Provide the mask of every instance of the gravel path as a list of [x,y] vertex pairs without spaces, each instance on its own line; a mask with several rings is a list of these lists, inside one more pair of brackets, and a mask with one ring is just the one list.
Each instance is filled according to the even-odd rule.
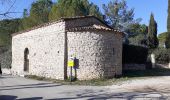
[[62,85],[49,82],[40,81],[22,78],[23,77],[17,77],[6,75],[4,75],[0,77],[0,100],[52,100],[170,100],[170,76],[161,77],[157,77],[144,79],[133,80],[124,82],[118,85],[106,86],[80,86]]
[[[113,85],[110,87],[111,91],[111,93],[116,92],[113,90],[118,90],[121,95],[120,96],[120,97],[127,98],[128,98],[128,100],[158,100],[170,100],[170,76],[162,76],[160,77],[154,77],[142,79],[137,79],[129,81],[123,82],[119,85]],[[122,93],[124,94],[121,94]]]

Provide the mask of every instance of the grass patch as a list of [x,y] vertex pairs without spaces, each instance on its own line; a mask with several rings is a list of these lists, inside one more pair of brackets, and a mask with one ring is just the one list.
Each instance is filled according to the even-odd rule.
[[147,77],[162,76],[170,76],[170,69],[166,68],[156,68],[154,69],[149,69],[142,71],[124,71],[123,74],[124,72],[123,76],[126,77],[130,78],[133,77]]
[[142,79],[150,77],[161,76],[170,76],[170,69],[161,68],[157,68],[155,69],[150,69],[142,71],[126,71],[122,73],[124,73],[122,77],[120,78],[104,79],[100,79],[84,80],[79,80],[71,82],[68,80],[61,80],[53,79],[42,77],[37,76],[33,75],[29,75],[25,76],[26,78],[37,79],[35,80],[49,81],[56,83],[58,83],[62,85],[81,85],[96,86],[107,86],[115,84],[114,85],[122,84],[122,82],[131,81],[137,79]]
[[43,81],[50,81],[56,83],[58,83],[62,85],[78,85],[93,86],[106,86],[116,84],[118,84],[124,81],[127,81],[133,79],[133,78],[124,77],[120,78],[105,79],[99,79],[85,80],[79,80],[71,82],[69,81],[71,80],[61,80],[53,79],[42,77],[37,76],[33,75],[28,75],[24,77],[34,79],[38,80]]

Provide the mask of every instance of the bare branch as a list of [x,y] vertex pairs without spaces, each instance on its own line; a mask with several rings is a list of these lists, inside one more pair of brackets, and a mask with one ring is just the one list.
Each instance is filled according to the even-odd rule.
[[24,13],[22,12],[6,12],[4,13],[0,13],[0,16],[5,16],[12,13]]
[[16,2],[16,0],[14,0],[14,1],[10,7],[7,11],[8,12],[9,12]]
[[[0,0],[0,2],[2,5],[6,5],[4,4],[7,3],[12,3],[9,8],[4,12],[2,12],[4,13],[0,12],[0,16],[2,16],[6,17],[11,18],[9,15],[9,14],[18,13],[23,13],[21,12],[12,12],[11,10],[14,6],[16,2],[16,0],[15,0],[12,2],[12,0]],[[8,5],[9,5],[10,4],[8,4]]]

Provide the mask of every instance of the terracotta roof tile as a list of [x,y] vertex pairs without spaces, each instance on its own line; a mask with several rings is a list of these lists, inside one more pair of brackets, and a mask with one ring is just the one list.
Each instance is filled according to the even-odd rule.
[[95,25],[90,26],[78,27],[74,28],[70,28],[65,31],[71,32],[78,31],[83,31],[87,30],[85,31],[92,30],[99,30],[106,31],[110,31],[118,33],[122,33],[121,34],[124,32],[121,32],[118,30],[106,27],[105,26],[99,25],[93,24]]
[[69,31],[84,30],[90,30],[91,29],[96,30],[100,30],[111,31],[120,32],[120,31],[113,29],[105,23],[98,18],[94,16],[88,15],[90,16],[83,16],[69,17],[63,17],[60,19],[56,21],[57,20],[55,20],[51,22],[46,23],[33,27],[29,29],[25,30],[15,33],[12,34],[12,36],[26,32],[37,29],[43,27],[51,25],[57,23],[65,21],[77,19],[88,18],[96,18],[97,19],[102,23],[107,26],[107,27],[99,25],[95,25],[91,26],[79,27],[66,30]]

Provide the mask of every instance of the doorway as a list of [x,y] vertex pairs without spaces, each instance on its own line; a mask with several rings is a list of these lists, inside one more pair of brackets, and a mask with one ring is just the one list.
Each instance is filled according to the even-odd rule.
[[27,48],[25,48],[24,53],[24,71],[27,72],[29,71],[29,58],[28,57],[29,53],[29,49]]

